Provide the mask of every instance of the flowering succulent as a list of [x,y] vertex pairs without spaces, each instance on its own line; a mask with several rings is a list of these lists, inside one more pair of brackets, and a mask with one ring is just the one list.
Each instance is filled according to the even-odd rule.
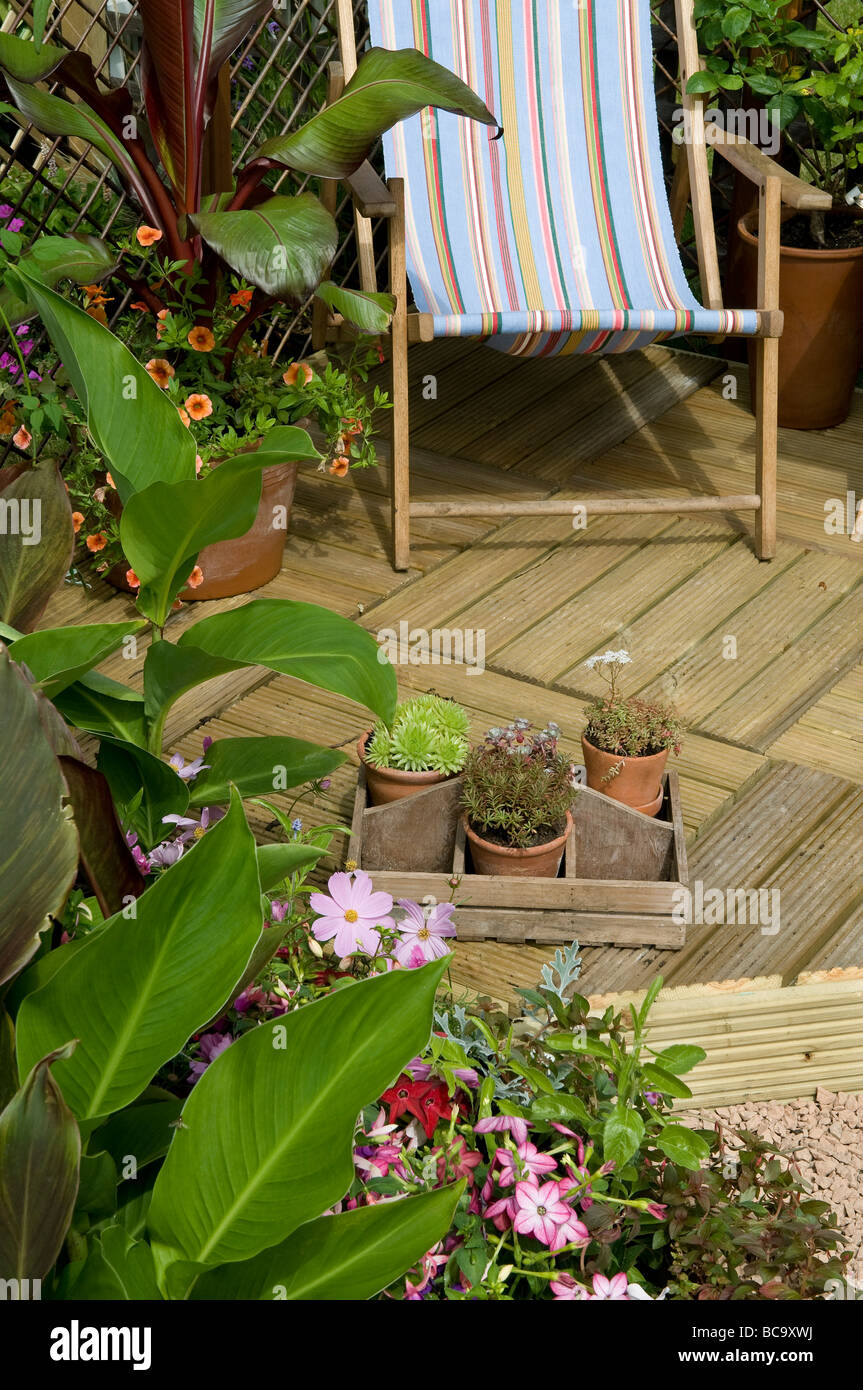
[[526,719],[517,719],[507,726],[490,729],[482,745],[472,750],[466,763],[462,802],[472,828],[487,837],[497,837],[508,846],[522,848],[543,843],[562,831],[574,793],[572,763],[558,751],[559,727],[553,723],[536,732]]
[[610,650],[601,655],[589,658],[585,663],[586,669],[599,672],[608,684],[608,693],[592,702],[585,710],[587,721],[583,737],[597,749],[623,757],[649,756],[669,749],[679,754],[682,744],[682,726],[676,712],[670,707],[619,694],[618,683],[620,671],[633,660],[628,652]]
[[454,702],[436,695],[426,694],[411,699],[399,705],[391,725],[376,724],[366,750],[367,760],[372,766],[414,772],[432,771],[446,775],[458,774],[464,766],[468,751],[467,737],[468,717],[463,708]]

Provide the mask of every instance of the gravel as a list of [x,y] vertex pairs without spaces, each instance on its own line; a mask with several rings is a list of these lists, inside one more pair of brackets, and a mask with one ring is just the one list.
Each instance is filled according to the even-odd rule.
[[837,1215],[839,1227],[847,1235],[853,1256],[847,1277],[863,1288],[863,1094],[834,1093],[819,1087],[815,1097],[786,1102],[754,1102],[714,1109],[684,1112],[674,1118],[692,1126],[711,1128],[717,1120],[730,1127],[747,1129],[781,1149],[798,1168],[818,1199],[828,1202]]

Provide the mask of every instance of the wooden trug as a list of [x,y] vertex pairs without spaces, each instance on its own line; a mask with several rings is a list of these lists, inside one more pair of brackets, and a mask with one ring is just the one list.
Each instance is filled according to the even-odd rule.
[[455,900],[455,925],[460,941],[497,940],[516,944],[569,942],[678,949],[685,944],[685,925],[672,920],[679,890],[689,886],[677,773],[665,775],[665,798],[659,817],[652,819],[585,787],[578,788],[572,803],[573,825],[558,878],[514,878],[474,874],[461,822],[459,777],[403,800],[378,807],[370,806],[363,767],[359,770],[350,852],[358,867],[373,875],[375,886],[397,898]]

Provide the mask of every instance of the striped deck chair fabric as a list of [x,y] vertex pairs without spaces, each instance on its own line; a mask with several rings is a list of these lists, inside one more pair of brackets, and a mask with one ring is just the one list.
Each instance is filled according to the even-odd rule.
[[471,336],[517,356],[622,352],[682,334],[755,334],[758,324],[756,311],[708,310],[698,304],[689,289],[674,238],[661,163],[653,79],[650,0],[368,0],[373,43],[389,49],[415,47],[454,72],[478,92],[504,128],[501,139],[490,129],[431,108],[392,130],[384,139],[387,175],[406,180],[406,242],[409,277],[417,309],[434,317],[434,337]]

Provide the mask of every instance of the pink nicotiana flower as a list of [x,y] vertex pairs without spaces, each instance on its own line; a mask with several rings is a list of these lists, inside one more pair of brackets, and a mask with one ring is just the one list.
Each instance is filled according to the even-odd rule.
[[510,1132],[517,1146],[528,1141],[528,1128],[527,1121],[521,1116],[499,1115],[482,1119],[474,1125],[474,1132],[479,1133],[487,1133]]
[[455,909],[453,903],[435,903],[427,915],[417,903],[406,900],[399,900],[398,905],[405,912],[405,918],[399,925],[401,939],[395,949],[395,955],[401,965],[411,968],[445,956],[450,951],[443,938],[455,937],[456,931],[451,919]]
[[337,955],[344,958],[358,951],[373,956],[380,947],[380,930],[392,930],[396,926],[390,914],[394,903],[390,894],[374,891],[371,879],[367,873],[357,869],[353,875],[341,871],[330,876],[328,883],[328,894],[314,893],[310,895],[310,906],[319,916],[312,926],[312,932],[319,941],[334,939],[334,948]]
[[550,1288],[554,1296],[555,1301],[589,1301],[591,1296],[587,1289],[568,1274],[562,1273],[557,1280],[551,1281]]
[[501,1169],[499,1181],[501,1187],[511,1186],[518,1178],[523,1177],[525,1169],[530,1178],[538,1178],[556,1171],[557,1165],[555,1159],[550,1155],[542,1153],[532,1142],[525,1142],[517,1147],[517,1155],[507,1148],[499,1147],[494,1157]]
[[[439,1075],[435,1068],[417,1057],[407,1064],[403,1070],[410,1073],[414,1080],[419,1081],[428,1080]],[[462,1084],[474,1088],[479,1085],[479,1076],[474,1068],[454,1068],[453,1074]]]
[[628,1282],[626,1274],[622,1272],[615,1275],[610,1279],[599,1273],[593,1275],[593,1293],[590,1298],[595,1301],[605,1300],[618,1301],[629,1301]]
[[548,1182],[540,1186],[536,1182],[520,1181],[515,1186],[515,1198],[517,1209],[513,1221],[514,1230],[519,1234],[533,1236],[552,1249],[558,1249],[567,1243],[562,1233],[573,1221],[573,1210],[562,1200],[557,1182]]

